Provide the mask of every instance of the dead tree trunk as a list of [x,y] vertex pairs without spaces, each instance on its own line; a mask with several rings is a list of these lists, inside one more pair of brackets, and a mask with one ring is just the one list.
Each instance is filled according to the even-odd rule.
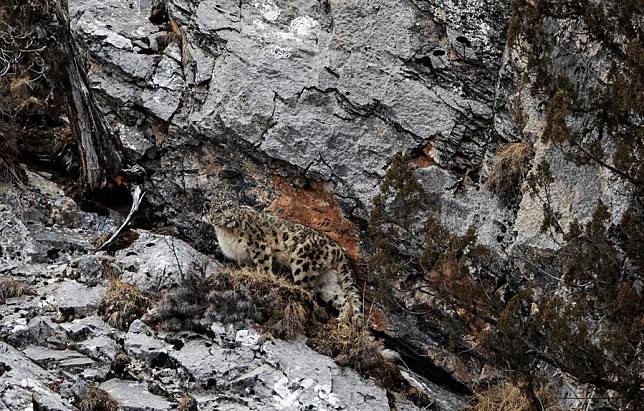
[[93,192],[102,188],[110,181],[119,174],[124,160],[122,145],[119,138],[112,132],[89,87],[89,83],[85,67],[80,56],[77,44],[71,32],[66,2],[61,3],[65,0],[53,0],[51,4],[59,25],[59,44],[65,65],[64,72],[68,82],[68,99],[67,110],[73,135],[78,144],[81,161],[81,184],[83,192]]

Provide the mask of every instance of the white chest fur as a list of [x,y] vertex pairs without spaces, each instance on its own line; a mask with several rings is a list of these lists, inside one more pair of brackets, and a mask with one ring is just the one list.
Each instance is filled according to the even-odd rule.
[[234,235],[228,230],[221,228],[215,227],[215,230],[219,245],[222,252],[226,257],[240,263],[250,263],[250,257],[246,245],[239,241],[238,237]]

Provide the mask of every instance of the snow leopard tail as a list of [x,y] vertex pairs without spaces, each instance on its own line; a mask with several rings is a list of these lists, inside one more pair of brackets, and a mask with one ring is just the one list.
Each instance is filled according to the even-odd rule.
[[[338,279],[341,287],[344,292],[345,296],[343,307],[338,307],[341,311],[339,319],[348,322],[352,322],[368,329],[368,324],[365,323],[365,319],[362,307],[363,307],[361,296],[357,288],[350,268],[346,256],[345,256],[340,263],[338,267]],[[368,336],[372,342],[376,343],[380,346],[379,351],[384,361],[395,362],[401,360],[400,354],[393,350],[385,348],[381,342],[377,342],[376,338],[372,335]]]
[[341,287],[344,293],[344,303],[340,315],[341,320],[349,322],[353,320],[359,320],[363,319],[362,304],[362,299],[354,281],[352,272],[349,266],[347,257],[345,255],[341,260],[338,266],[338,279]]

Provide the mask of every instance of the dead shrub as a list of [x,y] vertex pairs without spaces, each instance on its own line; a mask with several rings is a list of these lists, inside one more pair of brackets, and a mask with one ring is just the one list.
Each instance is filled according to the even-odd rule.
[[[472,404],[466,409],[473,411],[530,411],[534,409],[536,405],[526,394],[524,390],[517,383],[507,382],[492,387],[482,392],[475,394]],[[545,386],[540,386],[535,393],[535,399],[538,403],[541,410],[558,411],[562,409],[559,404],[559,402],[552,392]]]
[[0,276],[0,303],[3,303],[7,299],[20,296],[27,295],[34,295],[34,292],[27,286],[20,281],[8,276]]
[[314,321],[322,321],[327,318],[327,314],[317,303],[313,295],[284,278],[268,272],[254,269],[239,269],[230,272],[230,282],[234,290],[244,289],[248,290],[256,309],[256,317],[262,319],[262,330],[278,338],[293,339],[300,335],[305,335],[310,324]]
[[209,287],[208,280],[194,279],[185,286],[175,289],[164,291],[154,303],[149,311],[142,319],[144,322],[161,330],[168,331],[193,330],[200,331],[201,325],[201,321],[207,308],[206,299]]
[[132,285],[117,279],[110,281],[105,297],[99,307],[99,313],[101,313],[105,321],[112,326],[126,331],[134,320],[143,316],[150,304],[150,300],[143,292]]
[[295,301],[289,301],[286,306],[281,317],[276,319],[268,328],[271,334],[283,336],[281,337],[288,340],[297,338],[299,336],[305,335],[306,330],[305,328],[307,321],[307,312],[302,303]]
[[125,371],[129,365],[131,361],[130,357],[125,351],[120,351],[116,353],[113,363],[111,368],[115,375],[123,375]]
[[99,388],[92,387],[87,392],[84,398],[80,402],[78,408],[82,411],[116,411],[118,408],[118,404],[106,391]]
[[116,264],[108,260],[102,260],[101,263],[103,271],[103,277],[111,281],[119,279],[121,274],[120,270]]
[[381,366],[384,360],[380,353],[382,346],[375,341],[367,329],[353,324],[349,324],[341,322],[336,322],[322,325],[316,334],[319,338],[313,338],[313,345],[322,352],[333,357],[339,365],[350,366],[361,372],[366,372],[375,367]]
[[30,88],[30,79],[28,75],[25,74],[17,76],[13,76],[10,80],[9,85],[9,91],[16,97],[20,97],[24,98],[28,97]]
[[534,151],[531,143],[526,142],[509,143],[501,149],[495,156],[491,171],[485,183],[485,187],[495,194],[507,205],[513,206],[517,204],[520,199],[520,192],[522,183],[529,170],[530,162],[534,156]]
[[263,331],[278,338],[292,339],[305,334],[308,322],[316,318],[325,318],[326,314],[317,304],[311,294],[296,286],[285,279],[268,272],[245,268],[224,270],[207,279],[193,279],[185,287],[164,292],[144,319],[146,323],[167,331],[175,331],[188,329],[199,330],[206,323],[218,322],[229,323],[258,323]]

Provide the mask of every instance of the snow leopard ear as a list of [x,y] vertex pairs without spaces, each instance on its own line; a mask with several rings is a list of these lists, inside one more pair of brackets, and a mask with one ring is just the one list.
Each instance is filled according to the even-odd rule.
[[202,207],[201,220],[202,221],[206,223],[211,223],[211,211],[212,205],[209,201],[205,201]]
[[212,207],[212,203],[210,201],[206,201],[203,203],[202,210],[202,215],[206,216],[209,215]]

